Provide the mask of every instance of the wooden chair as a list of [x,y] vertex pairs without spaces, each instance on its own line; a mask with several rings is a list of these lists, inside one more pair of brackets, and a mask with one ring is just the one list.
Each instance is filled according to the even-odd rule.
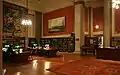
[[96,49],[98,46],[98,38],[96,37],[85,37],[85,43],[82,47],[81,45],[81,55],[85,55],[90,54],[95,55],[96,53]]

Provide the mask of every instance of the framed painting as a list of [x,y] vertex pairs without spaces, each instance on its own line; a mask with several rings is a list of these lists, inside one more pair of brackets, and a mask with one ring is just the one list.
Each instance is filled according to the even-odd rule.
[[48,20],[48,31],[51,32],[64,32],[65,30],[65,17],[59,17],[57,18]]

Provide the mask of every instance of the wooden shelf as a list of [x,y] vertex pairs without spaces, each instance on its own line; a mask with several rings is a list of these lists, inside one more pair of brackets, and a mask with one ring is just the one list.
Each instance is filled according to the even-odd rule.
[[[22,47],[19,48],[25,48],[25,37],[16,37],[14,38],[3,38],[3,45],[7,43],[8,44],[12,44],[14,47],[15,44],[19,44],[21,46],[22,45]],[[22,43],[21,42],[22,39]]]
[[74,52],[75,50],[75,38],[69,37],[61,37],[63,38],[59,37],[61,38],[57,37],[59,38],[40,38],[40,44],[43,48],[45,45],[45,44],[49,44],[49,45],[57,50],[59,50],[61,52]]

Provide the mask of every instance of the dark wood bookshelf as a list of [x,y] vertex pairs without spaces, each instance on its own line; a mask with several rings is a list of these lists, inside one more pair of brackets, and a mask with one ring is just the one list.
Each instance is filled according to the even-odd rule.
[[12,38],[3,38],[3,45],[6,44],[8,44],[13,46],[17,44],[21,45],[20,46],[20,49],[21,47],[24,51],[25,47],[25,37],[16,37]]
[[50,46],[56,50],[58,50],[60,52],[74,52],[75,50],[75,38],[73,37],[57,37],[55,38],[40,38],[40,44],[43,48],[45,45],[45,44],[49,44]]

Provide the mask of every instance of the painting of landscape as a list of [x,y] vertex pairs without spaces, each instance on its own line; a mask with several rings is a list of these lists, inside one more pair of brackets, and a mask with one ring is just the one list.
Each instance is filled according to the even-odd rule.
[[61,32],[65,31],[65,17],[61,17],[57,18],[48,20],[48,31],[51,32]]

